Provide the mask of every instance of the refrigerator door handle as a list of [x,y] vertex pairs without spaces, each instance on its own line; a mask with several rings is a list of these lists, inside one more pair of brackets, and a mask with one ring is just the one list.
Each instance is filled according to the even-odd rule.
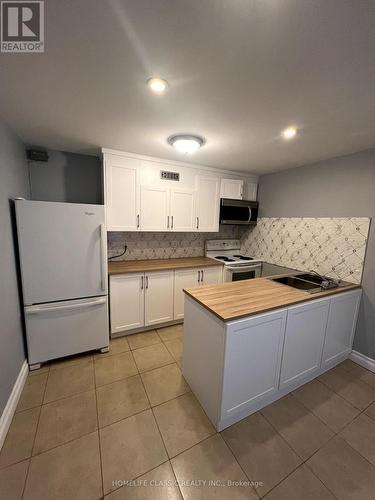
[[106,302],[106,298],[100,298],[95,300],[87,302],[76,304],[70,304],[53,307],[49,306],[39,307],[41,306],[25,306],[25,314],[33,314],[53,312],[65,310],[82,309],[82,308],[91,307],[98,305],[104,304]]
[[105,248],[106,236],[105,225],[103,222],[100,226],[101,249],[101,290],[104,292],[108,291],[107,290],[107,269],[106,252]]

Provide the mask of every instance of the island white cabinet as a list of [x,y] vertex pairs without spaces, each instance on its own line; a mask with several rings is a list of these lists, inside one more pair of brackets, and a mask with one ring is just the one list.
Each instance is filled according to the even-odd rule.
[[330,309],[329,313],[324,346],[322,362],[322,366],[326,369],[345,359],[351,351],[354,337],[361,295],[361,290],[354,290],[354,291],[336,295],[331,298]]
[[173,288],[174,272],[172,271],[158,271],[147,273],[145,273],[145,326],[147,326],[167,322],[173,320]]
[[225,198],[241,200],[243,199],[243,188],[244,182],[240,179],[221,179],[221,188],[220,197]]
[[292,389],[300,385],[304,382],[312,378],[319,373],[324,343],[328,315],[331,298],[325,298],[288,308],[287,321],[285,335],[284,347],[280,378],[280,390],[287,387]]
[[276,311],[249,319],[236,321],[227,325],[225,358],[223,376],[223,394],[221,406],[221,419],[230,418],[232,414],[244,411],[255,404],[260,400],[273,395],[278,391],[278,385],[286,316],[286,310]]
[[115,155],[107,155],[105,161],[106,180],[105,178],[107,229],[110,231],[135,231],[139,230],[139,190],[138,173],[139,161]]
[[185,311],[182,373],[218,432],[278,399],[347,358],[351,350],[361,294],[359,289],[304,302],[299,305],[287,307],[271,312],[265,312],[245,318],[226,322],[188,295],[185,296]]
[[219,232],[219,211],[220,207],[219,190],[219,178],[211,177],[198,176],[196,181],[197,187],[196,214],[196,230],[202,232]]
[[110,305],[111,333],[115,334],[119,332],[139,328],[144,326],[144,273],[133,273],[131,274],[123,274],[110,276]]

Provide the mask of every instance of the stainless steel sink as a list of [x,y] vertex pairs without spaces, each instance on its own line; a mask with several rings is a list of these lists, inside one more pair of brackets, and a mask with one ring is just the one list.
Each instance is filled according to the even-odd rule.
[[325,290],[347,285],[347,283],[339,282],[330,278],[316,274],[304,273],[299,274],[291,276],[286,276],[278,278],[273,278],[272,281],[298,289],[310,293],[316,293]]

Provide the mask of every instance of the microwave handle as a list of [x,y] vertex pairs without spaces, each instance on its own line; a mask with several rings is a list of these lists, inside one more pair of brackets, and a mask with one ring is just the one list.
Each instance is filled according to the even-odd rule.
[[248,208],[249,213],[248,222],[251,222],[252,212],[252,210],[250,206]]

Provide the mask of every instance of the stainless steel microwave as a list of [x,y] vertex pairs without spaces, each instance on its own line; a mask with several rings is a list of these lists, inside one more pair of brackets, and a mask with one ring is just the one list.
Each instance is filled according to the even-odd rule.
[[252,201],[231,199],[225,198],[221,198],[220,203],[220,224],[235,225],[253,225],[257,223],[258,213],[258,202]]

